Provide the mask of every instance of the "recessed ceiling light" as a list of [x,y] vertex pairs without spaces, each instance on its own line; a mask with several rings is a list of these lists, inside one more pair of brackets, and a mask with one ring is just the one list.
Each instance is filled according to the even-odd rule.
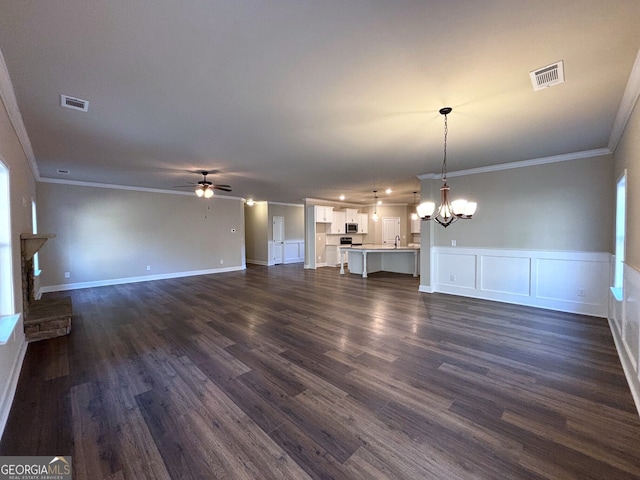
[[378,200],[377,204],[380,205],[382,205],[382,200]]
[[387,193],[385,194],[389,194],[393,192],[392,191],[390,188],[387,188],[385,192]]
[[340,195],[339,198],[342,202],[343,201],[345,200],[345,195]]

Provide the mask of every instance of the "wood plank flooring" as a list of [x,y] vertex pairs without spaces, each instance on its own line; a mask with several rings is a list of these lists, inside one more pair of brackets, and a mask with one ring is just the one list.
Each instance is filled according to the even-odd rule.
[[409,276],[380,273],[366,279],[353,275],[340,276],[337,269],[304,270],[301,265],[267,267],[250,266],[246,271],[82,290],[71,292],[75,312],[72,335],[29,345],[12,412],[0,445],[0,455],[73,455],[74,479],[511,479],[640,479],[640,422],[605,319],[582,316],[445,295],[418,293],[418,281]]

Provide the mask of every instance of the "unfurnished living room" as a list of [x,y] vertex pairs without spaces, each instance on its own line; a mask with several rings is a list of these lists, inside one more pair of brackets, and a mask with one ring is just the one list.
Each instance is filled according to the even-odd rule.
[[334,1],[30,1],[0,1],[0,478],[149,479],[528,479],[640,479],[640,3],[636,0]]

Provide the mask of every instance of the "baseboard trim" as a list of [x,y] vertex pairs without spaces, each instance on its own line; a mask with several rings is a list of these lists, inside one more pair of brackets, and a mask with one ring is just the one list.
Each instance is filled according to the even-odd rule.
[[241,271],[247,269],[245,264],[240,266],[202,270],[181,272],[133,277],[120,278],[114,279],[96,281],[44,286],[40,290],[44,293],[99,287],[151,281],[186,277],[204,275]]
[[435,293],[434,287],[425,285],[420,285],[418,291],[424,293]]
[[19,348],[17,355],[10,374],[9,382],[7,386],[2,405],[0,405],[0,438],[1,438],[7,423],[8,419],[15,395],[19,378],[25,355],[27,350],[28,343],[25,339]]
[[268,266],[268,262],[260,260],[248,259],[247,258],[246,263],[264,266]]

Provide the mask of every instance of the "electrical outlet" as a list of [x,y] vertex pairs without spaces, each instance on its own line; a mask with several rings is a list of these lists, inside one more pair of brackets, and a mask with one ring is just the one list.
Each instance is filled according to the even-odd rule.
[[222,259],[221,258],[219,262],[221,265],[224,264],[224,260]]
[[457,241],[455,240],[451,240],[451,246],[457,246]]
[[150,271],[151,269],[151,265],[147,265],[146,268],[147,271]]
[[455,282],[456,278],[456,276],[454,275],[450,275],[450,281]]
[[70,278],[70,272],[64,272],[64,278]]
[[585,295],[585,290],[583,289],[578,289],[577,292],[577,296],[583,298],[587,295]]

